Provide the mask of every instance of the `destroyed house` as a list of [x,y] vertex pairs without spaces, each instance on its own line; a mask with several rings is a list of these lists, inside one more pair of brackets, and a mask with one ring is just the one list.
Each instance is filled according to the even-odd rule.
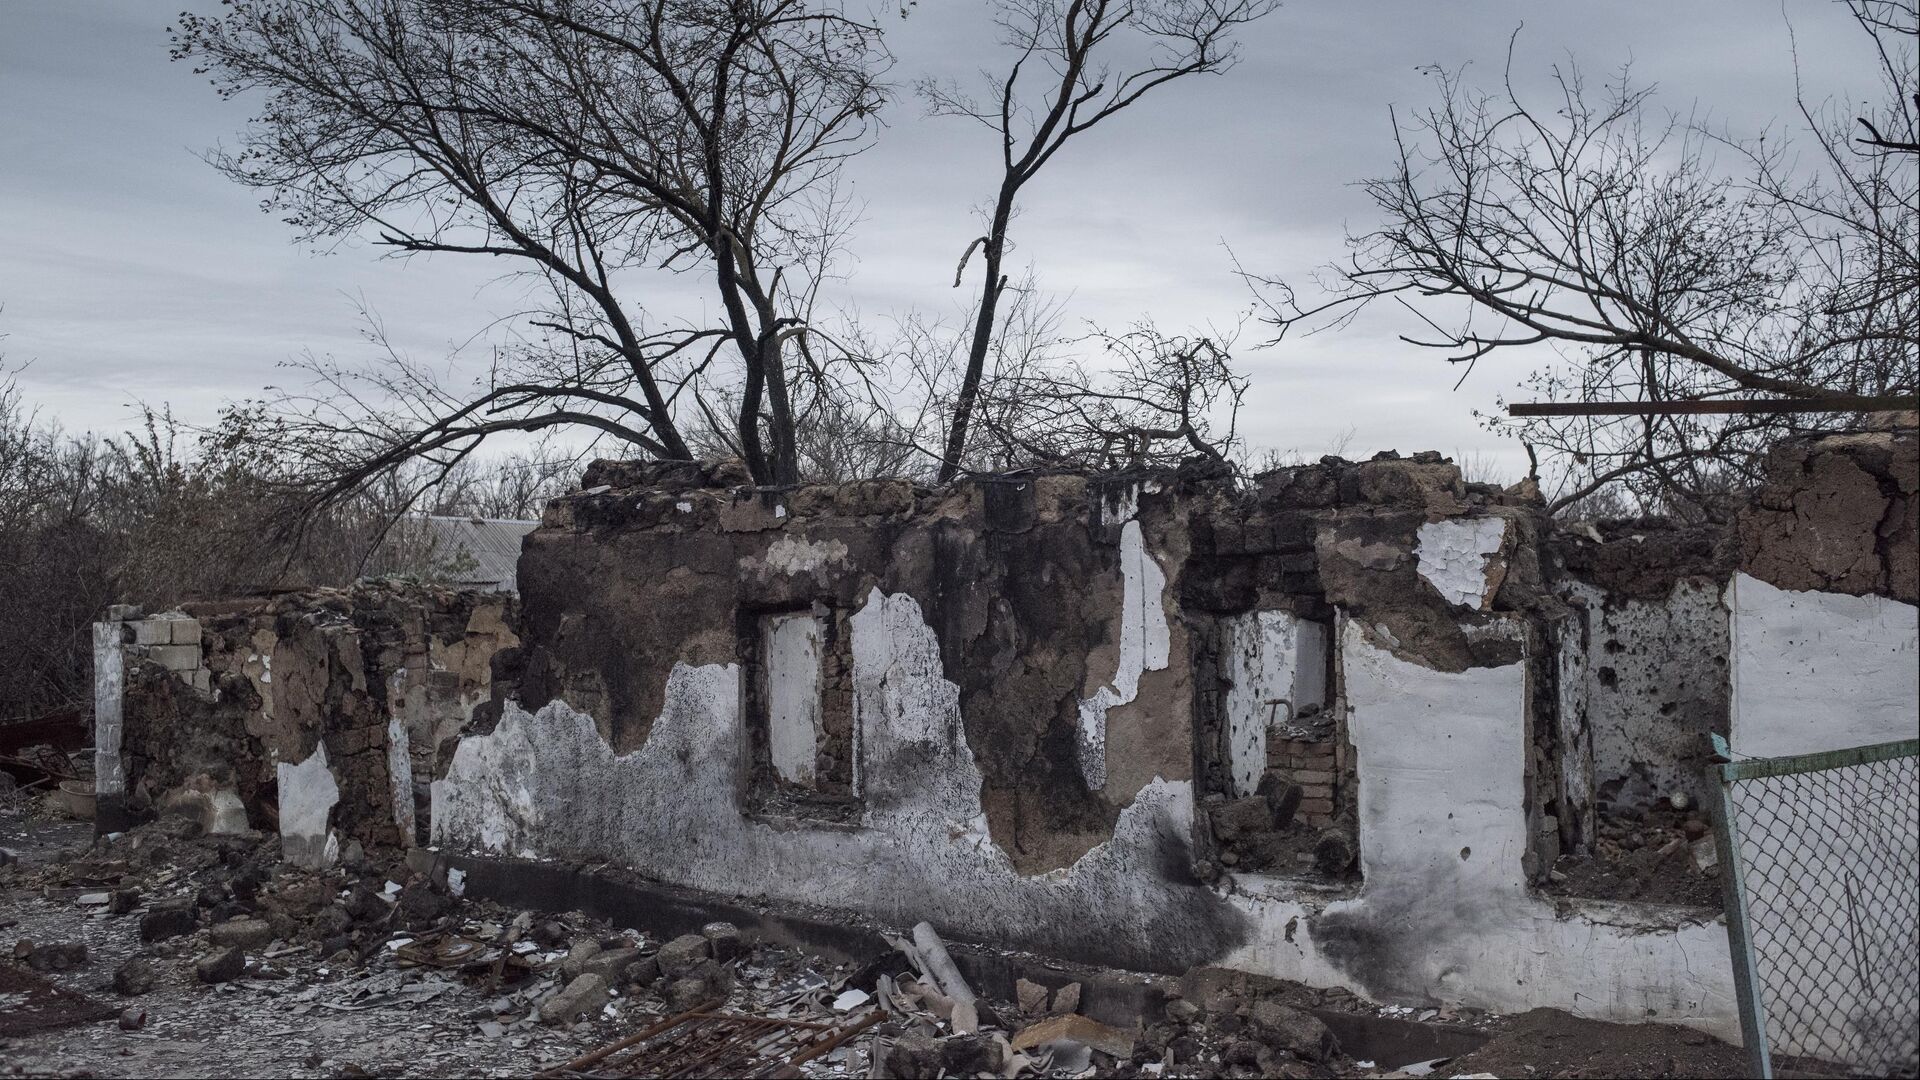
[[1885,433],[1786,442],[1772,455],[1769,482],[1729,524],[1554,523],[1529,491],[1474,484],[1437,454],[1291,466],[1240,484],[1204,468],[1120,475],[1022,473],[930,488],[892,479],[761,491],[720,465],[598,462],[523,541],[514,596],[389,584],[207,605],[100,625],[97,737],[102,822],[175,808],[241,827],[277,822],[287,857],[324,865],[350,844],[431,848],[469,868],[592,864],[656,884],[904,927],[926,920],[954,939],[1149,973],[1215,968],[1349,989],[1373,1000],[1684,1022],[1737,1040],[1739,1027],[1706,802],[1710,735],[1753,757],[1912,738],[1917,728],[1916,439]]

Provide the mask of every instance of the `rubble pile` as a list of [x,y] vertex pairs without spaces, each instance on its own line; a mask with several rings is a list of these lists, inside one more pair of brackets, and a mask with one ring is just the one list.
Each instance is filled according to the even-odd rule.
[[[49,979],[87,1005],[62,1025],[6,1033],[13,1075],[140,1071],[128,1059],[165,1063],[153,1049],[191,1046],[210,1073],[517,1075],[560,1066],[663,1018],[698,1012],[790,1021],[853,1034],[801,1070],[816,1076],[1335,1076],[1349,1073],[1336,1041],[1307,1011],[1276,1001],[1227,1001],[1215,1013],[1175,996],[1161,1021],[1135,1031],[1081,1016],[1077,982],[1052,990],[1021,980],[1016,1000],[994,1001],[974,994],[930,926],[898,951],[857,967],[755,942],[724,921],[666,940],[571,913],[517,911],[464,895],[464,877],[424,853],[373,856],[351,844],[339,867],[318,872],[283,862],[277,836],[206,833],[191,815],[170,815],[129,831],[92,839],[78,826],[58,826],[63,846],[34,851],[10,832],[8,843],[24,849],[0,871],[0,886],[10,898],[0,932],[8,941],[0,966]],[[405,1052],[390,1039],[326,1039],[349,1021],[368,1036],[389,1030],[436,1033]],[[34,804],[16,797],[6,812],[16,820]]]
[[1663,801],[1642,805],[1613,805],[1595,817],[1597,833],[1590,856],[1562,856],[1555,865],[1546,889],[1552,894],[1606,899],[1716,906],[1722,901],[1714,838],[1704,809],[1692,805],[1684,796],[1675,796],[1682,806]]
[[[277,836],[204,833],[196,818],[178,814],[96,840],[82,823],[48,820],[46,803],[15,794],[0,809],[7,858],[1,870],[0,970],[61,996],[66,1010],[42,1024],[0,1029],[4,1075],[69,1076],[192,1072],[197,1075],[649,1075],[675,1047],[635,1036],[678,1020],[787,1025],[819,1053],[786,1075],[833,1077],[1317,1077],[1397,1075],[1346,1054],[1320,1015],[1332,1007],[1363,1016],[1376,1009],[1339,990],[1318,991],[1290,984],[1220,986],[1157,976],[1133,976],[1162,1003],[1132,1021],[1112,1024],[1085,1014],[1081,982],[1050,986],[1019,978],[1007,1000],[976,993],[933,928],[925,924],[864,964],[840,963],[759,941],[725,921],[666,938],[578,914],[518,910],[466,895],[463,875],[423,851],[369,854],[351,845],[339,867],[317,872],[282,861]],[[787,1057],[717,1067],[710,1075],[771,1071]]]

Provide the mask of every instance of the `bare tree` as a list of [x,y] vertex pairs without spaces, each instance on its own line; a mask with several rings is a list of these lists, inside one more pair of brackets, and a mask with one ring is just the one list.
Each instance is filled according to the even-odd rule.
[[1236,418],[1249,382],[1231,366],[1231,339],[1215,335],[1165,334],[1144,320],[1123,332],[1094,331],[1084,343],[1097,346],[1102,364],[1090,365],[1078,358],[1002,372],[985,384],[979,415],[983,448],[1001,462],[1106,469],[1127,469],[1171,465],[1195,456],[1226,467],[1239,450]]
[[[173,54],[210,76],[223,96],[262,92],[266,102],[235,150],[214,159],[230,177],[257,190],[308,241],[327,243],[362,234],[399,256],[448,253],[496,258],[539,281],[548,298],[482,386],[445,387],[408,370],[388,377],[410,393],[399,413],[337,454],[322,497],[338,498],[415,458],[438,453],[443,468],[498,432],[588,428],[643,453],[675,459],[690,456],[681,416],[706,384],[737,386],[731,434],[760,483],[790,483],[796,474],[795,380],[808,370],[791,362],[790,342],[811,332],[808,314],[832,259],[846,204],[834,182],[842,162],[870,144],[886,58],[877,29],[814,0],[236,0],[219,15],[182,15]],[[718,315],[689,321],[648,312],[629,298],[647,273],[697,274],[713,287]]]
[[[1414,312],[1426,329],[1402,340],[1443,351],[1464,368],[1499,350],[1547,347],[1565,359],[1536,372],[1530,384],[1542,396],[1595,401],[1709,400],[1765,394],[1853,408],[1876,396],[1914,393],[1920,362],[1920,229],[1916,222],[1914,5],[1855,0],[1849,8],[1874,45],[1885,108],[1861,123],[1870,136],[1855,142],[1834,110],[1800,104],[1813,154],[1799,155],[1780,137],[1742,141],[1652,108],[1649,87],[1635,87],[1626,75],[1594,88],[1572,66],[1553,69],[1559,90],[1544,109],[1522,100],[1509,79],[1499,95],[1475,93],[1455,73],[1435,72],[1441,103],[1394,127],[1398,161],[1389,175],[1363,182],[1384,223],[1349,240],[1350,256],[1319,279],[1323,294],[1303,302],[1285,281],[1249,276],[1279,332],[1339,327],[1363,306],[1386,297]],[[1742,485],[1766,443],[1808,420],[1765,416],[1635,416],[1505,424],[1533,444],[1556,452],[1567,468],[1556,509],[1621,479],[1647,504],[1681,506]]]
[[[925,82],[919,89],[935,114],[965,117],[986,126],[1000,142],[1001,179],[986,216],[986,231],[968,246],[955,275],[958,288],[974,249],[982,251],[983,275],[961,384],[955,401],[937,476],[944,482],[961,470],[1003,299],[1009,279],[1002,266],[1008,250],[1008,234],[1020,193],[1069,140],[1122,112],[1159,87],[1185,76],[1225,72],[1236,60],[1235,30],[1275,10],[1279,0],[995,0],[997,26],[1014,59],[1004,75],[989,75],[987,96],[978,99],[954,86]],[[1128,62],[1128,51],[1143,52],[1145,57]]]

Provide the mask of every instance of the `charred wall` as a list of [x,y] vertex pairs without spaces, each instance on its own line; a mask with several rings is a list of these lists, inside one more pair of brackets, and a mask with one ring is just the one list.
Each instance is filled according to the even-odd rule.
[[[839,627],[874,591],[913,598],[938,636],[943,669],[957,681],[968,743],[982,773],[981,799],[992,838],[1027,873],[1065,866],[1111,835],[1119,812],[1153,776],[1184,781],[1189,771],[1184,659],[1141,674],[1138,696],[1103,710],[1107,740],[1095,754],[1110,783],[1089,783],[1081,706],[1113,679],[1123,645],[1124,525],[1101,502],[1130,499],[1135,480],[1100,482],[1068,475],[988,479],[937,492],[902,481],[876,481],[763,494],[732,486],[737,477],[698,466],[596,463],[579,494],[555,502],[528,543],[520,580],[528,645],[511,695],[530,712],[556,700],[593,719],[616,753],[645,745],[674,665],[741,664],[746,700],[757,699],[749,622],[762,614],[816,610]],[[1134,525],[1159,553],[1184,549],[1184,518],[1174,511],[1179,480],[1169,476],[1163,495],[1140,500]]]
[[368,583],[349,589],[303,591],[253,599],[188,604],[175,613],[107,624],[126,673],[120,704],[125,809],[135,816],[177,809],[200,814],[211,825],[275,828],[286,770],[323,754],[336,791],[330,826],[343,837],[370,845],[406,846],[416,841],[438,741],[455,736],[476,706],[491,697],[491,657],[517,640],[511,627],[517,617],[512,597],[415,585]]

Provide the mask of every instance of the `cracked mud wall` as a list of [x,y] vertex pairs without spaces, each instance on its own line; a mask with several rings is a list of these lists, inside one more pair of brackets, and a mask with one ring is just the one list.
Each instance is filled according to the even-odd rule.
[[1885,596],[1905,604],[1920,604],[1920,436],[1910,430],[1787,440],[1774,448],[1767,458],[1767,482],[1737,522],[1742,571],[1782,589]]

